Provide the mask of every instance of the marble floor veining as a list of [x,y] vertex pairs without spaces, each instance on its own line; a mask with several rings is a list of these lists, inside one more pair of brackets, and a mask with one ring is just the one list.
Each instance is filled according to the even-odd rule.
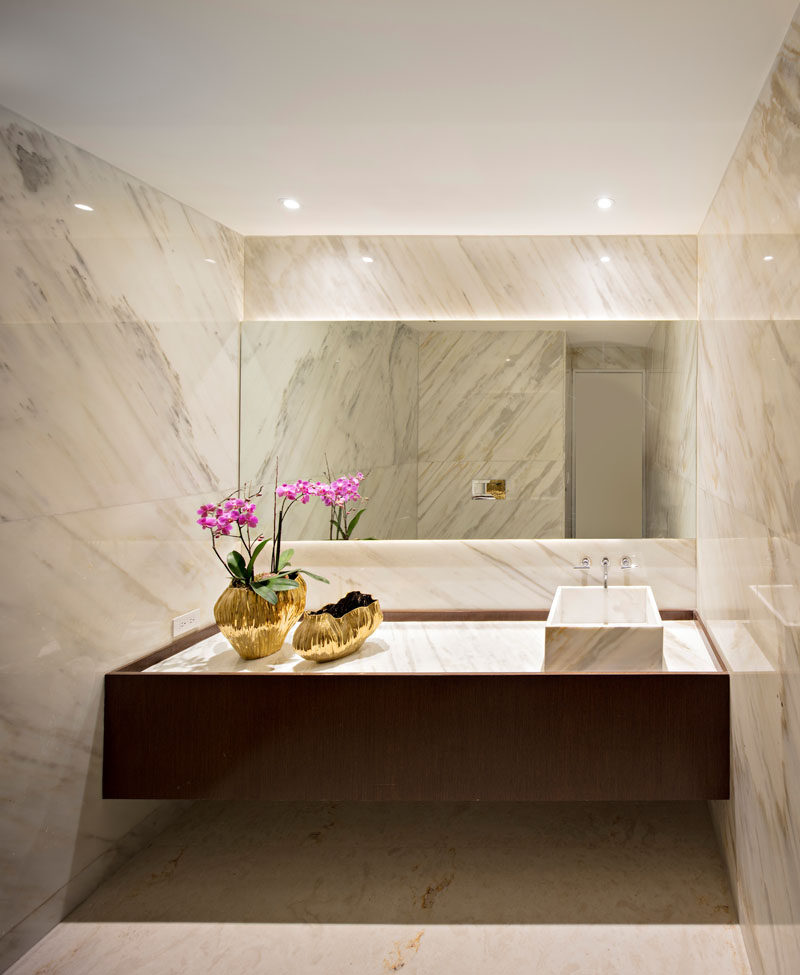
[[11,969],[12,975],[178,975],[184,973],[335,975],[342,973],[425,975],[532,972],[556,975],[750,975],[723,865],[705,803],[314,803],[200,802],[94,893]]

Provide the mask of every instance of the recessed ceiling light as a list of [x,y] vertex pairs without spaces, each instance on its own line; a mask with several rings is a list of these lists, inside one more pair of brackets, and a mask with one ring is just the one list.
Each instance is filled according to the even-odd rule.
[[606,255],[604,255],[600,257],[600,261],[603,263],[609,263],[611,260],[610,256]]
[[216,260],[211,258],[205,258],[204,261],[208,263],[215,264],[216,264]]
[[86,204],[81,203],[74,204],[74,207],[84,211],[92,211],[95,209],[91,206]]
[[363,262],[368,264],[374,262],[373,258],[369,256],[362,256],[361,259]]
[[774,260],[774,257],[771,255],[766,255],[762,258],[764,262],[770,262]]
[[614,205],[614,200],[606,196],[602,196],[595,201],[597,207],[604,210],[609,209]]
[[281,198],[280,201],[285,208],[291,210],[297,210],[301,208],[301,204],[295,199],[291,198]]

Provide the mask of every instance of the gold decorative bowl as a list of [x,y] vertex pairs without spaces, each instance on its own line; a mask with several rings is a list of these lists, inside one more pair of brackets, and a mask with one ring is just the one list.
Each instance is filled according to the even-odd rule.
[[317,611],[304,613],[293,637],[294,650],[302,657],[319,662],[327,661],[343,657],[358,650],[369,636],[373,634],[383,620],[383,616],[378,600],[367,594],[351,591],[336,603],[326,605]]

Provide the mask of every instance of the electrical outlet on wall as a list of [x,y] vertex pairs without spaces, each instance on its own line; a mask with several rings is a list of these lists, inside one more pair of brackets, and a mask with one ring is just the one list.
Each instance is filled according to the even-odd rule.
[[200,625],[200,608],[193,610],[173,619],[173,638],[178,637],[196,628]]

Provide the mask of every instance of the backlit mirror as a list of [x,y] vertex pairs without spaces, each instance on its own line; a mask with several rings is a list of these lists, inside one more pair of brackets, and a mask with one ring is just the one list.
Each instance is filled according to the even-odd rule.
[[[329,479],[364,472],[361,493],[369,499],[353,537],[445,539],[592,537],[693,537],[695,533],[695,446],[696,322],[489,322],[404,323],[400,322],[246,322],[242,327],[240,458],[242,479],[272,486],[278,460],[281,481]],[[329,538],[331,513],[320,502],[292,508],[291,537],[309,539]]]

